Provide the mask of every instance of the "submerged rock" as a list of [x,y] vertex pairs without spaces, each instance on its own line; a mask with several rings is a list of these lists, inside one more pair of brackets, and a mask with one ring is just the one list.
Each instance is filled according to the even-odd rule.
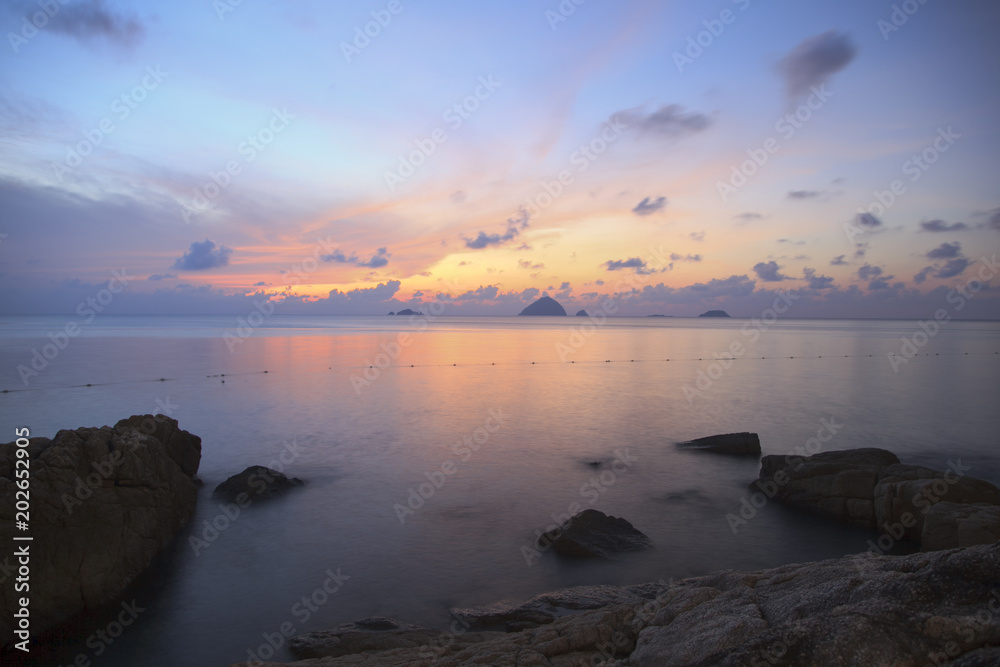
[[920,544],[925,551],[991,543],[1000,537],[1000,489],[987,482],[966,476],[960,460],[951,464],[952,469],[941,472],[919,466],[903,465],[893,453],[880,449],[869,448],[820,453],[810,457],[764,456],[759,478],[751,487],[785,503],[849,524],[881,530],[895,540],[904,539]]
[[241,472],[228,478],[217,486],[213,492],[213,497],[220,497],[231,502],[249,499],[254,500],[265,499],[280,495],[292,488],[306,485],[301,479],[288,477],[282,473],[263,466],[250,466]]
[[702,437],[694,440],[677,443],[680,448],[734,455],[753,455],[758,456],[762,453],[758,433],[740,432]]
[[[53,438],[35,437],[27,448],[30,465],[30,543],[30,594],[31,632],[33,637],[118,597],[193,514],[199,490],[192,477],[197,471],[201,453],[201,438],[180,429],[176,420],[162,415],[143,415],[121,420],[114,426],[59,431]],[[15,532],[16,443],[0,444],[0,543],[12,546]],[[0,643],[6,644],[14,638],[13,616],[20,593],[16,592],[11,582],[0,587]]]
[[536,545],[541,549],[547,549],[551,546],[558,555],[575,558],[607,558],[619,552],[636,551],[651,547],[650,539],[625,519],[609,516],[597,510],[587,509],[577,514],[555,529],[540,536]]
[[[996,664],[1000,654],[1000,586],[1000,542],[992,545],[906,556],[853,556],[751,572],[724,571],[669,584],[648,584],[641,587],[586,587],[557,592],[554,596],[573,596],[576,590],[593,603],[575,611],[560,607],[550,623],[506,634],[463,632],[468,624],[460,620],[421,646],[386,650],[369,649],[337,658],[291,663],[289,667],[321,667],[337,665],[368,667],[495,665],[517,666],[598,664],[670,667],[697,665],[797,667],[801,665],[948,665],[952,667],[977,667]],[[469,636],[480,640],[472,644],[463,640]],[[251,667],[248,662],[231,667]]]

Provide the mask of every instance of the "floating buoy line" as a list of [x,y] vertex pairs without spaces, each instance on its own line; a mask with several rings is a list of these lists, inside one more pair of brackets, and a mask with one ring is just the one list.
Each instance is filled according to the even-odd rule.
[[[654,363],[760,361],[801,360],[824,359],[863,359],[884,357],[885,353],[853,355],[823,355],[755,356],[751,355],[721,357],[674,357],[658,359],[616,359],[594,360],[486,362],[423,364],[372,364],[328,366],[326,371],[375,370],[383,371],[422,368],[437,368],[452,367],[456,368],[543,365],[649,364]],[[131,384],[164,383],[200,379],[219,379],[221,384],[225,384],[225,379],[270,374],[275,371],[262,370],[239,373],[225,373],[171,377],[163,377],[141,380],[125,380],[114,382],[100,382],[50,387],[32,387],[0,390],[0,394],[72,389],[81,389]],[[910,359],[920,357],[977,357],[1000,356],[1000,351],[977,353],[970,352],[954,353],[918,353],[905,358]]]

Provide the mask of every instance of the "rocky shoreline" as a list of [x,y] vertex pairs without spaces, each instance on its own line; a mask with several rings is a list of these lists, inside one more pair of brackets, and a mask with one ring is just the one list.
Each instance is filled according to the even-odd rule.
[[[774,500],[831,520],[883,531],[868,553],[753,572],[722,571],[677,582],[660,582],[631,586],[583,586],[540,595],[522,604],[451,610],[454,622],[446,629],[432,629],[389,618],[367,618],[321,632],[290,636],[288,645],[299,660],[291,663],[242,662],[231,667],[351,665],[803,665],[940,665],[976,667],[1000,663],[1000,489],[968,475],[959,459],[943,472],[902,464],[890,451],[859,448],[800,457],[764,456],[758,480],[750,484],[752,503]],[[31,464],[32,522],[32,639],[119,595],[172,539],[195,511],[202,441],[165,416],[139,415],[105,427],[61,431],[53,438],[33,438],[24,449],[8,442],[0,450],[0,540],[9,541],[14,534],[15,453],[27,448]],[[587,509],[544,536],[559,558],[602,557],[651,545],[628,521]],[[248,503],[303,486],[305,482],[253,465],[217,486],[216,495]],[[728,455],[760,455],[757,435],[739,432],[680,444],[686,448]],[[9,586],[0,590],[0,629],[9,648],[17,602]],[[919,544],[924,552],[905,556],[882,556],[897,539]]]
[[[290,663],[240,662],[229,667],[258,667],[282,664],[286,667],[400,667],[480,665],[541,666],[595,665],[653,667],[771,665],[775,666],[834,665],[865,667],[894,665],[976,667],[1000,664],[1000,544],[986,545],[905,556],[860,555],[751,572],[723,571],[670,584],[662,582],[628,587],[599,586],[574,588],[540,596],[518,607],[455,611],[456,623],[443,632],[412,626],[389,619],[372,619],[294,638],[291,648],[306,659]],[[511,632],[481,630],[502,623],[526,626]]]

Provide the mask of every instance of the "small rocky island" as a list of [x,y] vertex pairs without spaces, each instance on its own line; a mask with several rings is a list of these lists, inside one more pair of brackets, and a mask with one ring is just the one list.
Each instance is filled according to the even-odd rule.
[[566,316],[567,314],[563,306],[549,296],[543,296],[522,310],[518,316]]
[[698,316],[701,318],[730,318],[730,315],[726,311],[722,310],[710,310]]

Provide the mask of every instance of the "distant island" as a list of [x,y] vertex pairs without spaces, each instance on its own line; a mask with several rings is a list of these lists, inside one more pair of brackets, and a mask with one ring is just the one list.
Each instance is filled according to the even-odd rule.
[[519,313],[519,316],[566,316],[567,314],[563,306],[549,296],[543,296],[528,306]]
[[673,317],[672,315],[658,314],[649,314],[651,315],[647,315],[647,317],[654,318],[666,318]]
[[589,317],[589,315],[586,310],[582,309],[576,313],[577,318],[578,317]]
[[407,308],[394,313],[395,312],[389,312],[388,315],[392,316],[394,315],[399,316],[418,315],[422,315],[422,312],[418,311],[415,311],[411,309]]
[[728,318],[731,316],[723,310],[710,310],[698,316],[704,318],[712,317],[723,318]]

